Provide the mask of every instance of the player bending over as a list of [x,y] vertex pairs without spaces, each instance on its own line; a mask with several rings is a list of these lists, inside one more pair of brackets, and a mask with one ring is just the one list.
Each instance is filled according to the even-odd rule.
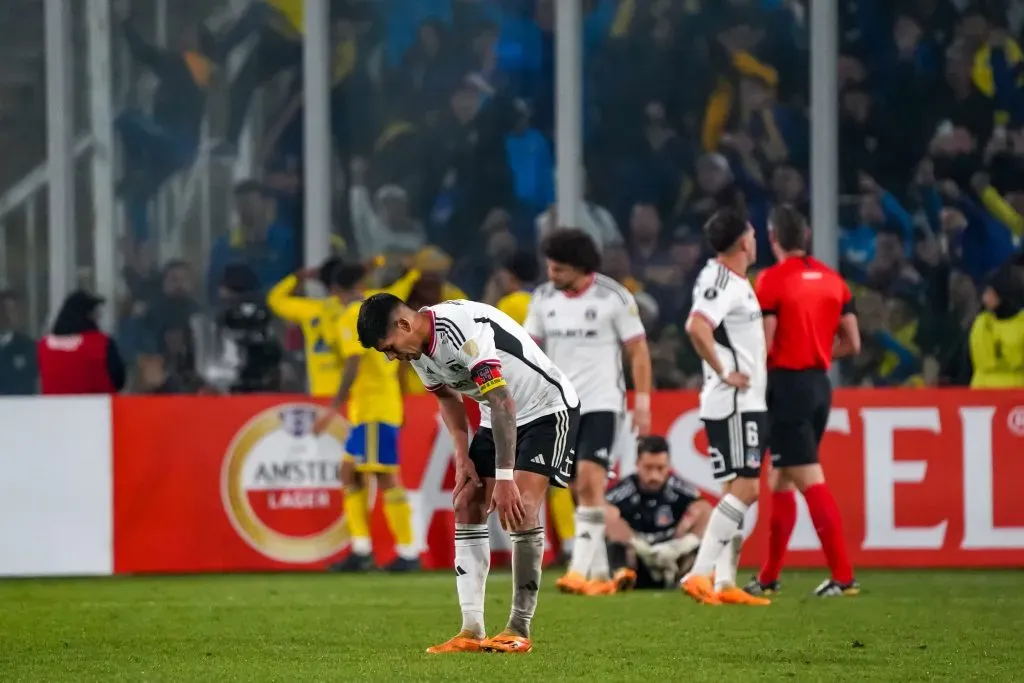
[[[530,626],[537,602],[545,540],[539,514],[549,485],[565,487],[571,478],[575,438],[579,420],[579,400],[570,382],[515,321],[491,306],[458,299],[415,311],[394,296],[379,294],[364,301],[358,320],[359,341],[366,347],[381,351],[391,360],[408,361],[429,391],[434,393],[455,448],[456,480],[454,492],[456,581],[463,622],[458,634],[446,642],[428,649],[428,653],[487,651],[496,652],[530,652]],[[513,594],[511,616],[504,631],[489,639],[484,636],[484,594],[490,559],[487,519],[491,510],[497,510],[502,527],[510,533],[512,544]],[[469,443],[469,428],[462,394],[481,403],[481,425]]]
[[[396,543],[397,558],[384,569],[391,571],[412,571],[419,568],[418,554],[414,542],[411,507],[399,476],[398,434],[404,418],[397,364],[392,364],[380,353],[363,348],[357,338],[357,321],[365,293],[357,287],[367,273],[362,264],[338,264],[329,276],[332,294],[342,307],[337,323],[335,349],[342,364],[342,376],[331,409],[320,415],[315,428],[317,433],[323,433],[345,402],[351,427],[344,448],[341,475],[344,492],[344,513],[351,537],[351,553],[342,561],[329,567],[330,571],[351,572],[367,571],[373,568],[367,477],[376,477],[378,487],[383,492],[385,517]],[[383,292],[402,298],[408,297],[419,273],[412,271]]]
[[608,555],[619,590],[675,587],[681,575],[691,566],[712,509],[696,489],[672,472],[668,443],[662,436],[649,435],[638,439],[636,461],[637,471],[616,483],[607,493],[605,510],[608,542]]
[[736,565],[742,543],[741,529],[746,511],[758,498],[761,462],[767,446],[767,418],[765,396],[767,378],[765,341],[760,307],[746,273],[757,257],[754,230],[739,213],[725,208],[715,213],[705,225],[706,236],[717,257],[708,261],[697,278],[686,330],[703,363],[704,382],[700,396],[700,417],[704,422],[715,479],[722,483],[723,496],[712,512],[692,570],[680,582],[682,590],[699,602],[768,605],[770,600],[750,595],[735,586]]
[[646,434],[650,425],[651,360],[644,329],[632,294],[617,282],[596,272],[601,259],[594,241],[580,230],[558,230],[546,239],[541,249],[546,257],[549,282],[535,290],[524,327],[543,346],[557,366],[563,370],[584,400],[576,446],[574,485],[578,502],[576,513],[576,534],[568,572],[555,583],[562,592],[590,595],[612,594],[618,589],[611,579],[605,544],[605,512],[604,497],[616,434],[624,420],[626,406],[623,373],[623,348],[629,358],[636,392],[634,422],[640,434]]
[[766,341],[769,349],[767,401],[771,417],[770,442],[772,463],[771,478],[772,496],[768,558],[758,575],[745,588],[753,596],[778,592],[778,579],[797,517],[796,490],[803,495],[832,575],[817,587],[815,594],[821,597],[849,596],[860,593],[843,536],[842,516],[826,481],[819,460],[819,448],[829,420],[832,392],[828,372],[832,359],[859,353],[860,336],[851,293],[839,274],[809,256],[806,249],[809,229],[802,215],[794,207],[780,206],[773,211],[769,223],[772,248],[779,263],[760,273],[756,289],[763,310]]

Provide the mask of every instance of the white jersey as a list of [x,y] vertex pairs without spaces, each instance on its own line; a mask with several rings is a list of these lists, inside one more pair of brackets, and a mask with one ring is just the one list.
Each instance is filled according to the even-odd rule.
[[466,300],[455,300],[420,309],[431,318],[433,327],[428,352],[410,363],[428,390],[435,391],[445,385],[481,403],[481,427],[491,427],[490,410],[484,395],[498,386],[507,386],[515,402],[517,425],[523,425],[544,416],[579,407],[579,399],[570,381],[541,350],[520,325],[493,306]]
[[559,291],[550,283],[542,284],[533,294],[524,326],[528,333],[543,344],[546,352],[559,368],[563,370],[581,397],[583,414],[598,412],[625,412],[625,386],[622,362],[622,344],[644,336],[645,331],[633,296],[625,287],[605,276],[596,273],[590,286],[575,295]]
[[725,375],[736,370],[751,378],[748,390],[740,391],[724,383],[707,363],[703,363],[704,380],[700,398],[700,417],[707,419],[725,419],[736,413],[762,412],[767,410],[765,399],[767,380],[767,353],[760,306],[750,282],[712,258],[707,263],[698,276],[693,294],[693,303],[690,316],[699,315],[707,320],[713,328],[717,354]]

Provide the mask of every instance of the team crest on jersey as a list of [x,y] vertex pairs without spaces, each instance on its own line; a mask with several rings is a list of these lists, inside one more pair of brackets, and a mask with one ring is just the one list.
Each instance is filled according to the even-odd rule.
[[594,308],[588,308],[585,312],[585,319],[589,321],[595,320],[597,316],[597,310]]
[[659,527],[666,527],[671,525],[673,521],[672,509],[668,505],[663,505],[656,510],[655,517],[655,525]]
[[761,451],[757,448],[748,448],[746,454],[746,466],[749,468],[757,468],[761,466]]

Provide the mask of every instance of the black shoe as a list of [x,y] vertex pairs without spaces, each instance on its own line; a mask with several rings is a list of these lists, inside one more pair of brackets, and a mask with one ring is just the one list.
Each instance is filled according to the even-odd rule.
[[328,572],[345,573],[358,573],[372,571],[375,567],[372,556],[352,553],[343,560],[328,566]]
[[744,591],[750,595],[760,597],[768,596],[778,594],[781,590],[781,585],[778,581],[762,584],[756,575],[744,587]]
[[397,573],[410,572],[415,572],[420,570],[420,563],[418,559],[398,557],[383,568],[384,571]]
[[821,583],[814,591],[814,595],[818,597],[833,597],[854,596],[859,594],[861,590],[859,584],[855,579],[845,584],[840,583],[830,578]]

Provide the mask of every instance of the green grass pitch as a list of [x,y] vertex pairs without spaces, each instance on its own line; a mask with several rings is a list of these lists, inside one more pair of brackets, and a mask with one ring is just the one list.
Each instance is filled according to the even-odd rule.
[[[467,681],[646,681],[863,681],[1024,681],[1024,574],[1017,572],[864,572],[859,577],[866,591],[859,597],[821,600],[808,596],[821,574],[791,572],[784,576],[786,592],[770,607],[698,606],[676,592],[645,592],[598,598],[563,596],[553,591],[554,570],[547,572],[534,627],[534,653],[516,656],[477,654],[427,657],[423,648],[455,633],[459,617],[453,577],[446,573],[394,576],[278,575],[0,581],[0,681]],[[511,585],[508,573],[497,573],[488,583],[487,620],[492,633],[503,627],[509,606]]]

